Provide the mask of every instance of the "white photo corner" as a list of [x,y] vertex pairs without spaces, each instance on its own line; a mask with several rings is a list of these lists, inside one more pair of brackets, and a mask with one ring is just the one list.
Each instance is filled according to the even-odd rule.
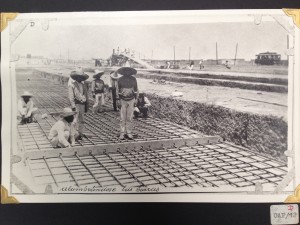
[[2,151],[2,178],[1,189],[2,203],[53,202],[285,202],[300,202],[300,153],[299,149],[300,75],[300,9],[273,10],[150,11],[140,12],[94,12],[1,14]]

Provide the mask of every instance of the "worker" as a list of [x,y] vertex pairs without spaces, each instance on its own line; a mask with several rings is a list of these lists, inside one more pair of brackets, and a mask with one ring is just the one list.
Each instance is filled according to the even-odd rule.
[[101,78],[101,77],[104,73],[104,71],[95,70],[95,74],[93,76],[94,80],[93,80],[91,85],[92,87],[92,95],[95,100],[93,107],[93,113],[102,112],[103,109],[102,108],[105,103],[104,96],[104,82]]
[[200,70],[205,67],[201,64],[203,64],[203,60],[201,60],[203,59],[199,60],[199,68]]
[[118,111],[117,102],[117,98],[116,91],[118,80],[120,77],[120,76],[117,72],[113,71],[110,73],[110,77],[111,85],[112,95],[113,105],[114,111]]
[[138,97],[135,109],[134,110],[134,117],[137,118],[138,118],[139,114],[143,114],[143,118],[147,118],[148,116],[148,110],[151,105],[150,101],[149,100],[145,95],[144,93],[140,93],[138,96]]
[[60,118],[52,127],[48,136],[48,138],[50,142],[53,147],[69,147],[74,146],[75,142],[75,138],[79,137],[78,136],[78,132],[75,129],[73,122],[74,120],[74,115],[78,113],[70,108],[64,108],[62,113],[61,111],[60,116]]
[[125,139],[125,132],[127,135],[128,139],[133,139],[132,132],[132,120],[133,116],[134,106],[137,102],[136,103],[136,99],[138,95],[138,90],[137,81],[135,77],[134,76],[137,72],[134,68],[128,67],[123,67],[119,69],[118,68],[117,73],[123,76],[118,79],[118,84],[116,89],[118,105],[120,106],[120,138],[121,140]]
[[30,92],[26,91],[23,91],[25,92],[21,95],[19,100],[18,101],[18,113],[17,117],[21,124],[24,124],[33,122],[35,120],[34,117],[38,109],[34,107],[34,104],[32,100],[32,96],[33,96]]
[[77,111],[77,113],[75,119],[76,128],[78,131],[79,135],[78,139],[81,140],[81,139],[86,136],[83,134],[84,115],[88,110],[89,105],[88,104],[88,86],[85,80],[87,80],[89,76],[82,71],[82,69],[78,69],[76,70],[71,72],[70,77],[71,77],[73,81],[69,82],[68,89],[69,98],[71,105],[73,111]]
[[191,61],[190,66],[189,64],[189,69],[192,70],[193,70],[194,65],[194,61]]
[[224,64],[227,69],[231,69],[230,65],[229,67],[229,62],[226,60],[225,64]]

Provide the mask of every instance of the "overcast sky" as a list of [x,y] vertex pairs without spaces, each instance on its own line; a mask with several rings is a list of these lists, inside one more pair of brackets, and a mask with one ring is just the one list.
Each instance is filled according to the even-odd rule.
[[191,59],[216,59],[216,41],[218,44],[218,58],[234,58],[236,45],[238,42],[238,47],[237,58],[254,59],[255,55],[261,52],[271,51],[281,54],[283,59],[286,59],[285,52],[287,41],[287,32],[276,22],[264,22],[259,25],[245,22],[241,23],[220,23],[198,24],[138,25],[117,25],[109,26],[105,25],[89,26],[58,26],[55,21],[50,24],[49,30],[45,31],[38,25],[32,27],[28,26],[13,44],[12,53],[23,55],[29,54],[54,58],[60,56],[66,59],[69,51],[70,59],[90,59],[94,57],[107,58],[111,55],[113,48],[130,48],[150,58],[153,50],[153,59],[173,59],[173,47],[175,45],[176,59],[188,59],[189,55],[189,46],[191,49]]

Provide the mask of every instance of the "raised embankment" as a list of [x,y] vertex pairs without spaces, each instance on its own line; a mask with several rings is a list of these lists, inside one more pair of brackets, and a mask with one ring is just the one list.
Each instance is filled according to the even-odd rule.
[[199,74],[192,74],[194,73],[189,74],[177,72],[175,73],[168,73],[156,71],[146,72],[141,72],[137,73],[137,77],[149,79],[153,79],[160,80],[162,79],[168,81],[182,83],[189,83],[201,85],[214,86],[220,86],[232,88],[236,88],[252,90],[283,93],[288,93],[288,80],[274,77],[269,78],[263,77],[239,76],[221,75]]

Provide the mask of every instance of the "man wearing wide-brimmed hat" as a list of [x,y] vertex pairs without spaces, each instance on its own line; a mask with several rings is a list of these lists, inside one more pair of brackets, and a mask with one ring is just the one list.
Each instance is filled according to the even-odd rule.
[[78,133],[74,127],[74,124],[72,123],[77,112],[72,110],[71,108],[64,108],[62,112],[59,113],[60,118],[52,127],[49,134],[48,138],[50,142],[53,147],[70,147],[74,145],[75,143],[75,139],[78,135]]
[[96,113],[101,111],[102,110],[102,106],[105,104],[104,97],[104,86],[105,84],[101,77],[104,73],[104,71],[101,71],[96,69],[95,72],[95,74],[93,76],[94,80],[92,82],[92,93],[93,97],[95,100],[93,107],[93,112]]
[[77,111],[76,118],[75,117],[76,123],[76,127],[79,133],[79,137],[77,138],[81,139],[84,136],[83,131],[84,117],[84,113],[88,111],[88,84],[84,81],[87,80],[89,76],[88,75],[84,73],[82,69],[78,69],[76,70],[71,72],[70,76],[74,82],[73,82],[68,86],[69,98],[71,105],[73,111]]
[[117,73],[123,76],[118,79],[117,91],[117,99],[119,102],[118,106],[119,105],[121,106],[120,115],[120,139],[124,139],[125,137],[124,138],[125,132],[130,140],[133,138],[132,133],[132,122],[134,107],[138,93],[137,79],[133,76],[138,72],[133,68],[129,67],[123,67],[119,69],[118,68]]
[[31,98],[32,98],[33,95],[29,92],[27,91],[23,91],[25,92],[21,95],[19,100],[18,101],[18,114],[17,116],[18,118],[21,122],[21,124],[29,123],[33,122],[34,116],[37,110],[37,108],[34,108],[34,104]]
[[116,71],[112,71],[110,74],[110,79],[111,85],[112,95],[113,105],[114,111],[118,111],[117,104],[117,97],[116,92],[118,80],[121,76],[122,75],[119,75]]

